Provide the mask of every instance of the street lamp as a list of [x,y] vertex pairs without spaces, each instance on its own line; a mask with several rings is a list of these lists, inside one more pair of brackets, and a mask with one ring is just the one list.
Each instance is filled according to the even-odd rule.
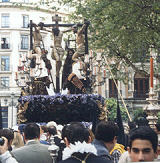
[[12,114],[11,121],[11,128],[13,125],[13,112],[14,100],[13,102],[15,95],[13,91],[11,94],[11,102],[12,112],[11,116]]

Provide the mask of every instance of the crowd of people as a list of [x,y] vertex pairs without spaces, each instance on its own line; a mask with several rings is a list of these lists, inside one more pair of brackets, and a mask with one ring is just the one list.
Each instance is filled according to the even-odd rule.
[[[65,163],[118,163],[141,162],[145,162],[160,161],[159,157],[160,153],[159,137],[160,129],[160,124],[155,125],[155,130],[147,126],[140,126],[130,125],[131,129],[128,134],[128,142],[126,146],[117,142],[117,138],[119,133],[119,129],[118,125],[114,122],[110,121],[101,121],[97,124],[96,129],[94,134],[90,127],[85,125],[85,123],[77,122],[73,122],[64,126],[58,125],[53,121],[46,124],[27,123],[29,124],[21,125],[17,126],[11,129],[0,129],[0,158],[1,163]],[[49,150],[51,146],[56,146],[58,150],[54,152],[54,158],[53,153],[51,154]],[[1,142],[2,140],[5,142]]]

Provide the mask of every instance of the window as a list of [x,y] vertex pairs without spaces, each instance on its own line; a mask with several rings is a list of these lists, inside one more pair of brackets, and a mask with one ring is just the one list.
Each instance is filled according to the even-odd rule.
[[2,115],[2,128],[8,128],[8,107],[1,106],[3,107],[1,107]]
[[10,60],[9,56],[1,56],[1,71],[9,71],[10,69]]
[[2,0],[2,2],[10,2],[10,0]]
[[9,77],[1,77],[0,79],[1,79],[0,83],[0,87],[5,89],[8,88],[9,88]]
[[27,15],[23,15],[23,28],[28,28],[29,20],[29,16]]
[[1,39],[1,49],[10,49],[9,38],[8,36],[2,36]]
[[2,14],[1,17],[1,27],[4,28],[8,28],[9,26],[9,14]]
[[149,78],[147,77],[145,78],[135,78],[134,81],[134,98],[141,98],[146,99],[148,97],[149,87]]
[[28,39],[28,35],[21,35],[21,49],[27,50],[28,48],[28,44],[29,40]]

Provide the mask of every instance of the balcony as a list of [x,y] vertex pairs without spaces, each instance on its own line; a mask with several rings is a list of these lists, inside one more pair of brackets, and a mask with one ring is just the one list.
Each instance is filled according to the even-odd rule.
[[135,90],[133,93],[133,97],[136,99],[143,99],[141,100],[148,98],[149,96],[149,92],[147,91],[143,92],[145,91],[139,91]]

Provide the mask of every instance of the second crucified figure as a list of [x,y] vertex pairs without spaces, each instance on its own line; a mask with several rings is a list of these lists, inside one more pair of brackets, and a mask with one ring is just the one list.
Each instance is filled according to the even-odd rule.
[[86,24],[85,22],[79,31],[77,31],[77,28],[73,28],[73,32],[76,33],[77,33],[76,39],[77,49],[75,53],[73,54],[72,59],[72,60],[76,62],[80,59],[77,58],[81,57],[80,58],[84,63],[84,57],[83,57],[85,53],[85,40],[84,31],[85,31],[88,24],[88,22],[86,22]]

